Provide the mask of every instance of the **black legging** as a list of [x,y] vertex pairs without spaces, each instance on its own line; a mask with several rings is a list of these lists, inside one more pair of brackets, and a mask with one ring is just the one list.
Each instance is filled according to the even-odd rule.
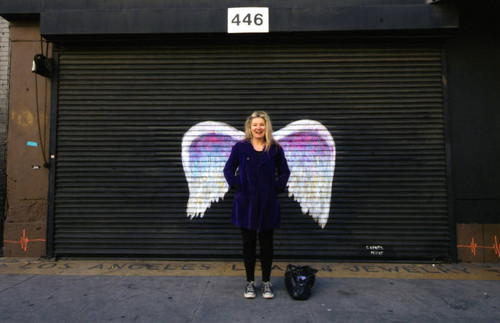
[[[247,281],[255,281],[256,248],[257,231],[244,228],[241,228],[243,244],[243,254],[246,273]],[[260,256],[262,271],[262,281],[270,281],[270,277],[273,257],[273,229],[269,229],[267,230],[262,230],[259,234]]]

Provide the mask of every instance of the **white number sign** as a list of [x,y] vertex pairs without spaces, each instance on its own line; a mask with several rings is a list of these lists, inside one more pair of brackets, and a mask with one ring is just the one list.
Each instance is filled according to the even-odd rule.
[[240,8],[228,8],[227,22],[228,24],[228,33],[269,33],[269,8],[265,7],[242,7]]

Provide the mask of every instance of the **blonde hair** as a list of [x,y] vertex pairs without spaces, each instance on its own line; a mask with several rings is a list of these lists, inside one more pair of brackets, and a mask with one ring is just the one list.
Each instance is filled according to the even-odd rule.
[[245,140],[251,141],[252,138],[251,127],[252,120],[255,118],[260,118],[264,119],[266,125],[264,141],[265,141],[265,151],[269,151],[270,148],[273,143],[278,143],[274,139],[272,133],[273,133],[271,120],[268,114],[264,111],[255,111],[246,119],[245,126]]

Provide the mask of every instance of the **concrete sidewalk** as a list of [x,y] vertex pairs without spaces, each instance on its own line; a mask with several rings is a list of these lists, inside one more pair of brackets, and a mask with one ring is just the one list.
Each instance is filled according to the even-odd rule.
[[[310,299],[306,301],[295,301],[287,294],[281,274],[274,271],[272,280],[276,296],[273,300],[263,300],[259,292],[257,299],[249,300],[242,298],[245,283],[243,275],[224,275],[211,272],[206,275],[177,275],[173,269],[162,275],[139,275],[126,271],[111,275],[107,274],[98,275],[86,273],[64,272],[65,262],[40,262],[33,266],[27,261],[20,261],[16,268],[60,268],[60,272],[4,272],[12,262],[7,261],[7,266],[0,266],[0,322],[252,322],[474,322],[500,322],[500,265],[489,265],[484,268],[487,281],[476,277],[472,279],[447,279],[446,275],[439,279],[419,279],[396,276],[401,272],[393,270],[394,278],[335,277],[335,271],[329,271],[329,276],[319,274]],[[88,263],[73,261],[71,262],[85,265],[81,268],[91,268],[103,262]],[[462,265],[465,271],[474,271],[475,265]],[[171,262],[156,261],[155,265],[170,265]],[[145,262],[133,262],[132,269]],[[457,269],[456,265],[439,265],[445,267]],[[394,264],[388,264],[388,268],[396,268]],[[377,267],[369,267],[368,273]],[[331,268],[336,268],[337,264],[331,264]]]

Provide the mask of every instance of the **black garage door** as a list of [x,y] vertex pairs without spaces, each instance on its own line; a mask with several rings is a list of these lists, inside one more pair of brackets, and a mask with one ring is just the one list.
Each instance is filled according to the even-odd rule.
[[[243,130],[244,119],[254,110],[265,110],[271,115],[275,131],[293,161],[295,181],[292,196],[282,195],[283,228],[276,233],[276,258],[291,259],[425,260],[446,259],[450,256],[450,245],[445,151],[441,49],[439,45],[341,44],[297,40],[262,44],[222,41],[206,45],[174,44],[166,46],[64,47],[58,48],[58,79],[55,169],[53,176],[52,252],[56,256],[137,256],[211,258],[237,258],[241,254],[239,231],[229,223],[232,193],[226,194],[218,173],[227,148]],[[316,152],[319,160],[301,160],[303,150]]]

